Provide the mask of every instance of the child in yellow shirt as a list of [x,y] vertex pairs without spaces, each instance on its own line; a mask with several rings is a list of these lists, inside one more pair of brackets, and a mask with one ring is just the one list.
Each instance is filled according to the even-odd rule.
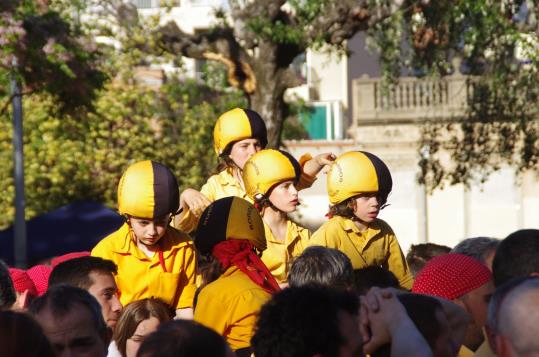
[[392,188],[392,180],[390,172],[385,163],[376,156],[367,152],[355,151],[345,153],[337,158],[330,168],[327,177],[327,189],[331,205],[330,210],[331,219],[320,227],[313,235],[310,241],[310,245],[319,245],[340,250],[350,258],[354,269],[375,265],[389,270],[396,276],[402,288],[410,289],[414,281],[396,237],[390,226],[384,221],[376,217],[386,204],[388,196]]
[[201,258],[200,269],[202,277],[202,284],[195,309],[194,319],[222,335],[238,356],[250,356],[249,348],[259,310],[270,299],[271,294],[279,290],[279,286],[267,268],[259,258],[258,253],[264,251],[266,244],[262,220],[256,209],[247,201],[237,197],[226,197],[213,202],[202,214],[197,230],[195,244]]
[[262,260],[276,279],[278,283],[282,285],[286,283],[289,270],[292,259],[300,255],[306,247],[311,235],[307,229],[298,225],[288,218],[288,214],[296,211],[298,204],[298,185],[302,170],[299,163],[288,153],[280,150],[266,149],[255,154],[246,162],[243,172],[243,179],[247,194],[255,203],[264,222],[267,245],[267,249],[263,252]]
[[[174,223],[175,227],[186,232],[191,232],[195,229],[202,211],[212,202],[221,198],[233,196],[242,198],[252,203],[252,199],[248,195],[245,190],[242,174],[245,163],[252,155],[265,148],[268,142],[265,122],[258,113],[250,109],[234,108],[221,115],[216,122],[213,133],[214,145],[214,150],[221,162],[218,168],[218,173],[211,176],[199,191],[191,188],[184,189],[180,197],[180,205],[183,211],[176,219]],[[313,158],[307,153],[300,158],[303,170],[300,180],[303,187],[311,186],[320,170],[331,161],[332,153],[322,153]]]
[[193,301],[196,290],[195,280],[196,266],[196,257],[194,245],[188,235],[171,227],[169,222],[179,209],[179,191],[176,179],[171,171],[167,167],[152,161],[141,161],[130,166],[122,176],[118,189],[118,212],[126,217],[126,221],[119,229],[102,240],[93,249],[91,254],[114,262],[118,268],[116,279],[121,301],[124,306],[133,301],[148,298],[158,298],[176,310],[177,317],[192,318],[193,312]]

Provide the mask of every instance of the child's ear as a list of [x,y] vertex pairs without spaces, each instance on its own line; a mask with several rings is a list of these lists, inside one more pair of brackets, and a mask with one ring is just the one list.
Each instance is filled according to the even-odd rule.
[[356,200],[352,198],[349,198],[347,204],[348,208],[353,209],[351,210],[355,210],[356,206]]

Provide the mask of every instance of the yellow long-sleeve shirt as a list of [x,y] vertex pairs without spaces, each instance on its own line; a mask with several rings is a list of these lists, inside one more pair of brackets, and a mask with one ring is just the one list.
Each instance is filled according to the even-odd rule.
[[413,278],[396,237],[390,226],[384,221],[380,219],[376,219],[366,230],[361,231],[351,219],[339,216],[335,216],[325,223],[313,234],[309,245],[316,245],[323,246],[340,250],[350,258],[354,269],[358,269],[373,265],[380,266],[389,270],[398,278],[401,288],[411,289],[413,282]]

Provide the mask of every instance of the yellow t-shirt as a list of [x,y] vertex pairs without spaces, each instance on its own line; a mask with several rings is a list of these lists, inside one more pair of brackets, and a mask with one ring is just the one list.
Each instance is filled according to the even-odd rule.
[[219,278],[202,289],[198,297],[197,304],[194,314],[194,320],[214,330],[225,338],[232,349],[236,350],[249,347],[260,308],[271,298],[270,294],[256,284],[245,274],[233,265]]
[[286,237],[284,242],[280,241],[275,238],[268,225],[264,223],[267,245],[267,249],[263,251],[261,259],[275,278],[279,284],[286,282],[293,258],[299,256],[308,245],[311,235],[309,230],[296,224],[292,221],[288,219],[287,224]]
[[462,345],[459,350],[457,357],[473,357],[474,353],[474,352],[467,348],[466,346]]
[[317,245],[337,249],[346,254],[350,259],[354,269],[360,269],[369,266],[380,266],[389,270],[398,278],[401,288],[411,289],[413,282],[413,278],[396,237],[390,226],[384,221],[380,219],[376,219],[367,229],[362,232],[351,219],[339,216],[335,216],[325,223],[313,234],[309,245]]
[[[159,298],[174,309],[187,308],[192,307],[196,287],[195,283],[196,257],[194,245],[188,235],[173,228],[169,227],[158,243],[162,250],[162,255],[157,252],[151,258],[147,257],[137,246],[128,225],[124,223],[122,227],[102,240],[93,249],[90,255],[112,260],[118,267],[118,273],[115,278],[120,294],[120,301],[124,306],[133,301],[148,298]],[[164,258],[161,263],[160,254]]]

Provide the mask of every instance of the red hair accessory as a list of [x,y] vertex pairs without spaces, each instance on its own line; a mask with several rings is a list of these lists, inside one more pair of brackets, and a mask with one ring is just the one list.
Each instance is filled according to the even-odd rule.
[[53,270],[58,264],[59,264],[72,259],[88,256],[90,256],[90,252],[84,251],[82,252],[73,252],[69,253],[56,257],[51,260],[51,266]]
[[9,268],[9,271],[15,290],[20,293],[25,293],[23,292],[28,291],[29,295],[33,296],[37,296],[37,290],[33,282],[25,271],[20,269],[14,268]]
[[50,266],[42,265],[37,265],[27,270],[27,273],[31,280],[33,281],[37,291],[37,295],[40,296],[44,294],[47,290],[48,286],[48,280],[52,270]]
[[254,251],[254,247],[250,241],[241,239],[229,239],[219,243],[213,247],[212,253],[217,259],[224,269],[228,269],[231,265],[235,265],[255,283],[268,292],[273,293],[279,291],[280,287],[265,265]]

